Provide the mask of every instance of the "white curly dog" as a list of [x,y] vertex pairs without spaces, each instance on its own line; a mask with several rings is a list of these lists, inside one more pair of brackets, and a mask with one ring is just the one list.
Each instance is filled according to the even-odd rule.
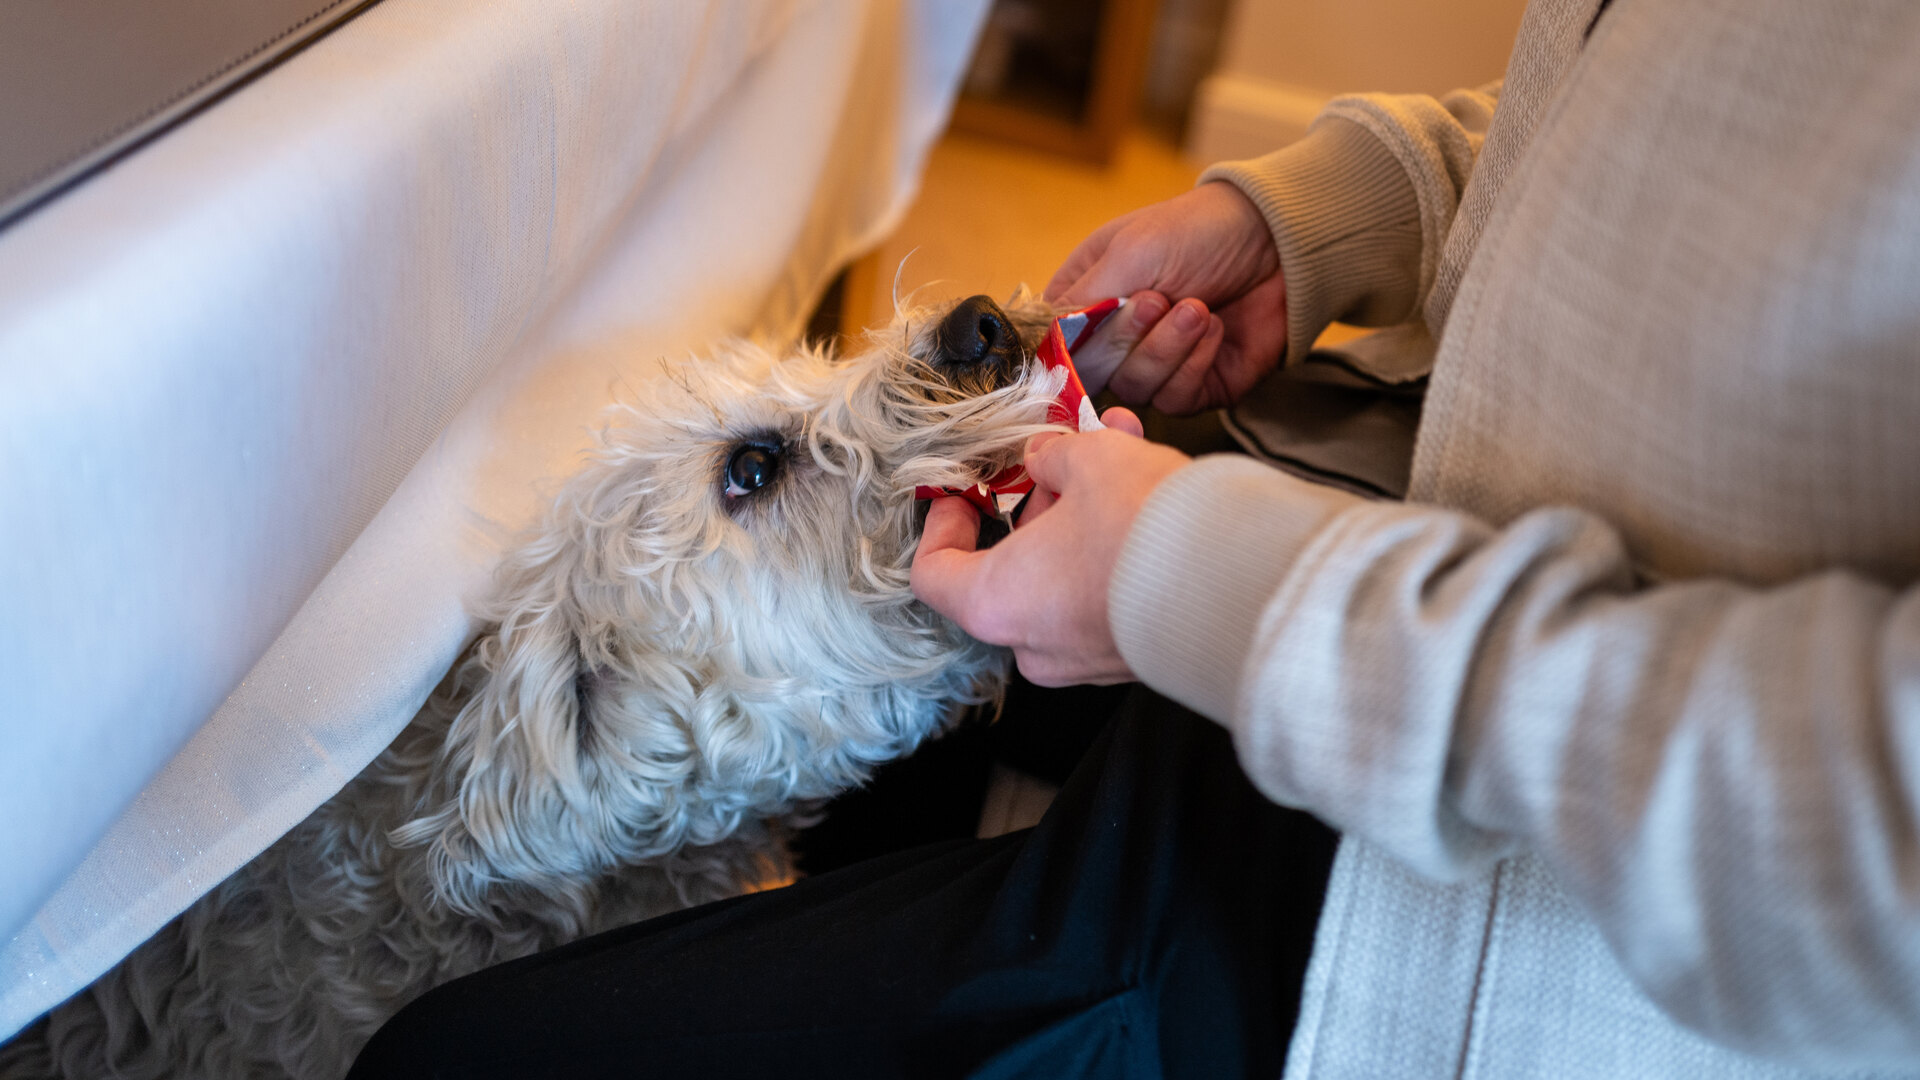
[[662,371],[621,407],[589,465],[568,484],[543,524],[502,562],[482,634],[400,738],[336,796],[100,979],[0,1050],[0,1077],[339,1077],[380,1023],[425,990],[467,972],[671,909],[736,893],[785,870],[780,836],[796,815],[863,781],[876,764],[906,754],[966,705],[997,697],[1008,660],[914,599],[907,581],[918,534],[916,486],[965,487],[1017,461],[1028,437],[1044,429],[1054,387],[1033,354],[1053,311],[1024,293],[1003,308],[984,297],[903,313],[846,359],[805,347],[782,354],[743,343]]

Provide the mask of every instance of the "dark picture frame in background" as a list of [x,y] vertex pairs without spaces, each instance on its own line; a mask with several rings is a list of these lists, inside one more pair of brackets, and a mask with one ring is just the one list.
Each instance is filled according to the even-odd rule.
[[953,115],[953,130],[995,138],[1101,165],[1109,162],[1122,132],[1137,111],[1159,0],[995,0]]

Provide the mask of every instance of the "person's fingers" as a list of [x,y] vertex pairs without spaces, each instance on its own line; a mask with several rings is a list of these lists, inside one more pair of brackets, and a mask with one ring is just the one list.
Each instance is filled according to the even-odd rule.
[[1205,332],[1181,365],[1166,380],[1152,398],[1153,407],[1172,415],[1186,415],[1208,405],[1208,381],[1225,335],[1225,325],[1218,315],[1210,316]]
[[1112,375],[1138,344],[1168,313],[1172,304],[1165,296],[1151,289],[1133,293],[1123,308],[1093,332],[1092,338],[1074,350],[1074,366],[1089,394],[1096,394],[1107,385]]
[[923,525],[921,538],[910,572],[910,584],[914,594],[926,603],[967,627],[963,606],[980,574],[976,550],[980,516],[966,500],[956,497],[942,497],[932,501]]
[[1029,438],[1023,450],[1023,458],[1029,458],[1043,447],[1066,436],[1067,433],[1060,431],[1044,431]]
[[1143,337],[1114,372],[1107,385],[1121,400],[1142,405],[1152,400],[1169,377],[1187,361],[1194,348],[1201,342],[1210,326],[1210,316],[1205,304],[1189,297],[1180,301]]
[[1075,250],[1049,280],[1042,293],[1043,300],[1064,306],[1070,306],[1065,299],[1065,294],[1086,272],[1098,256],[1083,258],[1082,253],[1092,244],[1092,237]]
[[[1056,281],[1067,282],[1056,291],[1050,283],[1048,299],[1067,306],[1082,306],[1148,289],[1165,292],[1160,284],[1169,268],[1169,259],[1181,233],[1165,221],[1165,203],[1117,217],[1088,238],[1056,276]],[[1098,258],[1088,258],[1082,253],[1098,245]]]
[[1030,683],[1038,687],[1055,688],[1072,685],[1074,680],[1060,672],[1062,665],[1052,656],[1028,650],[1018,650],[1015,654],[1016,666],[1021,676]]
[[1098,260],[1093,262],[1054,298],[1055,302],[1070,307],[1086,306],[1111,297],[1127,296],[1135,292],[1155,287],[1158,278],[1157,265],[1148,261],[1151,253],[1138,250],[1136,245],[1125,244],[1109,245]]
[[1108,428],[1139,438],[1144,438],[1144,426],[1138,415],[1124,406],[1115,406],[1109,408],[1100,414],[1101,423]]
[[922,554],[937,550],[951,550],[967,553],[974,551],[977,544],[979,521],[978,512],[964,498],[945,496],[932,500],[923,527],[918,552]]
[[1227,327],[1219,352],[1204,377],[1203,402],[1195,403],[1194,408],[1233,404],[1279,364],[1287,344],[1287,299],[1284,279],[1275,275],[1234,302],[1215,311]]
[[1025,459],[1025,468],[1038,487],[1057,493],[1065,493],[1082,476],[1081,456],[1094,444],[1101,440],[1103,433],[1098,431],[1072,436],[1037,436],[1029,442]]
[[[1036,483],[1021,511],[1020,520],[1022,524],[1030,523],[1051,506],[1057,497],[1057,492]],[[1063,432],[1054,431],[1041,433],[1030,438],[1023,451],[1023,459],[1035,452],[1037,448],[1065,436]]]
[[1025,504],[1020,513],[1020,525],[1029,525],[1054,504],[1058,494],[1037,484],[1029,495]]
[[1044,687],[1061,687],[1073,685],[1114,685],[1119,683],[1135,681],[1137,677],[1130,671],[1089,674],[1082,665],[1073,663],[1071,659],[1032,649],[1020,649],[1015,652],[1016,665],[1022,677],[1034,685]]
[[[1140,419],[1133,411],[1122,406],[1108,408],[1101,416],[1101,421],[1107,428],[1138,438],[1144,437],[1144,428]],[[1021,512],[1020,523],[1024,526],[1034,521],[1057,501],[1058,495],[1056,490],[1037,481]],[[1036,448],[1062,436],[1057,433],[1044,433],[1029,441],[1027,453],[1031,454]]]
[[1095,266],[1104,258],[1113,237],[1134,214],[1129,213],[1108,222],[1090,234],[1078,245],[1052,277],[1041,296],[1048,301],[1070,306],[1072,289]]

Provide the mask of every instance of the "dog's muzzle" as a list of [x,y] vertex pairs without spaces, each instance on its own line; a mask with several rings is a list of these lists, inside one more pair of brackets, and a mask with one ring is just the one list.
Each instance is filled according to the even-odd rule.
[[976,295],[960,302],[940,323],[934,334],[935,358],[937,365],[955,372],[988,370],[1005,375],[1016,371],[1026,360],[1025,348],[1011,321],[1000,307],[988,296]]

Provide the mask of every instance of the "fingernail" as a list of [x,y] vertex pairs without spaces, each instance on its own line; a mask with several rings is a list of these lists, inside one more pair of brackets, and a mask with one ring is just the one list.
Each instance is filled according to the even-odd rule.
[[1168,302],[1165,298],[1153,293],[1138,294],[1129,305],[1133,309],[1135,325],[1144,329],[1150,327],[1164,317],[1168,309]]
[[1206,318],[1198,304],[1183,302],[1174,307],[1172,314],[1175,328],[1185,333],[1197,333],[1205,326]]

